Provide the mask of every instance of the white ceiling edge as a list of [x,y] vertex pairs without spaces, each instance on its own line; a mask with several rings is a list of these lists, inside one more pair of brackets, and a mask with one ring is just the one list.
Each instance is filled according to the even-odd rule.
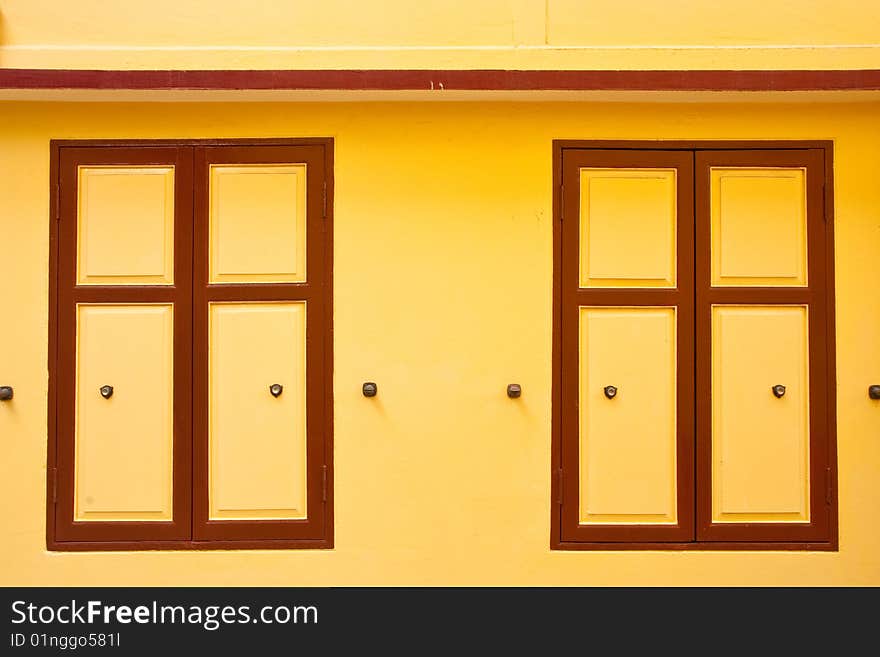
[[0,89],[0,101],[49,102],[135,102],[139,103],[212,102],[448,102],[578,102],[605,103],[842,103],[880,102],[880,90],[801,91],[634,91],[493,90],[235,90],[177,89],[173,90],[31,89]]

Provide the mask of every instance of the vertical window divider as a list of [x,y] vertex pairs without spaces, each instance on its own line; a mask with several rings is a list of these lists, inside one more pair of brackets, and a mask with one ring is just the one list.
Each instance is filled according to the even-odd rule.
[[[190,351],[190,369],[193,379],[193,384],[197,375],[196,369],[195,346],[196,308],[195,297],[198,278],[195,265],[197,261],[196,254],[195,224],[196,192],[196,183],[194,174],[191,189],[191,199],[190,232],[193,236],[189,256],[192,265],[190,269],[192,297],[190,305],[190,325],[192,329],[192,335],[193,347]],[[195,446],[195,408],[190,414],[190,434],[192,443],[191,450],[192,457],[190,461],[190,479],[193,490],[190,499],[190,531],[189,540],[193,541],[195,534],[195,503],[196,469]],[[189,146],[191,169],[195,173],[195,160],[196,146]],[[196,400],[192,399],[193,405]]]
[[[693,317],[694,355],[691,374],[695,387],[695,393],[698,377],[698,367],[697,338],[699,309],[697,302],[697,263],[698,257],[696,252],[697,246],[697,222],[696,218],[697,196],[697,175],[696,150],[692,150],[691,157],[693,174],[692,205],[694,211],[693,234],[694,255],[691,274],[693,278],[692,301],[694,310]],[[698,473],[699,463],[697,446],[698,432],[696,409],[696,400],[694,406],[694,415],[690,420],[692,427],[694,439],[694,458],[692,464],[692,475],[695,492],[693,502],[692,530],[695,541],[696,539],[698,510],[700,492],[697,487],[699,479]]]

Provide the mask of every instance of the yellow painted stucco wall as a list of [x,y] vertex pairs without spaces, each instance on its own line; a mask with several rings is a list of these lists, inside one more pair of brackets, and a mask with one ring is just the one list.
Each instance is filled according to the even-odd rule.
[[880,68],[880,4],[871,0],[740,0],[736,3],[701,0],[453,0],[323,0],[319,1],[239,0],[128,0],[119,3],[102,0],[0,0],[0,66],[23,68],[303,68],[439,68],[573,69]]
[[[880,105],[873,103],[467,103],[5,103],[0,106],[0,385],[15,386],[14,402],[0,404],[0,584],[7,585],[612,585],[880,585],[880,402],[868,400],[867,385],[880,382],[880,294],[875,285],[880,275]],[[52,553],[45,550],[49,183],[50,138],[179,138],[329,136],[335,138],[335,549],[327,551]],[[836,552],[553,552],[549,549],[551,408],[552,199],[551,141],[561,139],[833,139],[835,146],[840,551]],[[379,382],[379,397],[366,400],[359,388],[366,379]],[[512,381],[524,386],[521,400],[508,400],[504,387]]]

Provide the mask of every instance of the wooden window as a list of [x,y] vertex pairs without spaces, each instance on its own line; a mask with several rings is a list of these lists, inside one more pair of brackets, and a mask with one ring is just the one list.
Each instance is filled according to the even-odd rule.
[[332,547],[331,313],[331,227],[328,195],[332,190],[332,140],[275,140],[250,142],[52,142],[52,192],[56,202],[51,231],[50,422],[47,539],[50,550]]
[[826,143],[555,143],[556,219],[555,236],[553,494],[552,548],[565,549],[665,548],[742,549],[836,549],[832,232],[830,191],[831,147]]

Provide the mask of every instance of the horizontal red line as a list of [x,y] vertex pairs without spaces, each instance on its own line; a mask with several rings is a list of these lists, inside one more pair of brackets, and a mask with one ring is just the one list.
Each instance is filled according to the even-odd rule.
[[200,70],[78,70],[56,69],[0,69],[0,89],[121,89],[270,90],[487,90],[510,91],[545,90],[592,91],[626,90],[709,91],[805,91],[828,90],[880,90],[880,70],[542,70]]

